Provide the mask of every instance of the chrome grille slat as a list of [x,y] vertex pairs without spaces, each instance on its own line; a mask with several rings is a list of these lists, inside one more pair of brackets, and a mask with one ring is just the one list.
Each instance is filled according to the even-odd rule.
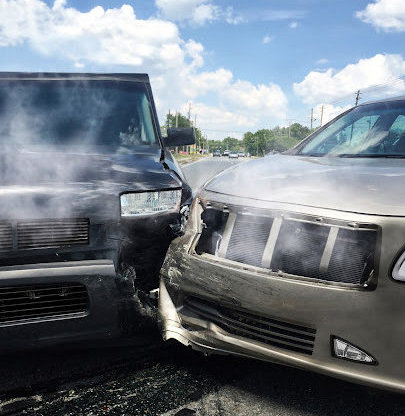
[[86,312],[88,308],[88,295],[85,285],[74,283],[65,283],[58,285],[28,285],[0,288],[0,324],[6,324],[10,322],[16,322],[23,320],[35,319],[39,317],[53,319],[51,317],[67,315],[80,312]]
[[[18,287],[0,287],[0,301],[2,297],[3,296],[7,296],[10,294],[24,293],[28,290],[35,290],[30,286],[20,286]],[[44,292],[57,290],[61,290],[64,286],[53,286],[47,287],[49,286],[45,287],[41,287],[41,292]],[[69,290],[75,289],[79,289],[82,290],[83,286],[81,285],[69,285]]]
[[[57,296],[61,299],[57,299],[54,295],[53,299],[47,300],[42,300],[42,295],[40,300],[36,302],[36,307],[39,307],[38,308],[43,305],[49,304],[56,301],[61,304],[64,304],[64,302],[76,302],[81,303],[79,302],[87,301],[87,296],[83,295],[76,297],[71,297],[70,295],[68,299],[63,299],[63,295],[59,295]],[[24,302],[13,303],[9,303],[8,300],[7,301],[3,301],[4,306],[8,308],[14,308],[21,307],[27,305],[32,305],[32,301]],[[12,309],[10,309],[10,311],[8,309],[7,313],[9,313]],[[28,300],[28,298],[25,299]]]
[[14,314],[18,314],[20,312],[29,312],[34,310],[39,312],[49,310],[57,310],[63,308],[81,307],[86,304],[84,303],[86,302],[78,302],[74,303],[70,303],[66,305],[65,304],[61,304],[50,306],[41,306],[41,304],[37,304],[34,306],[21,309],[11,309],[4,312],[1,312],[0,314],[6,316]]

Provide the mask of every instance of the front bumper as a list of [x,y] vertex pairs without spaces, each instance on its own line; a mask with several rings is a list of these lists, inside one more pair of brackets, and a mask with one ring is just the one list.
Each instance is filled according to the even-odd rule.
[[[203,352],[208,353],[232,354],[280,363],[367,385],[405,393],[405,361],[402,354],[405,349],[405,328],[402,318],[405,314],[405,285],[390,278],[393,261],[403,249],[405,225],[405,218],[375,217],[344,213],[332,213],[339,220],[375,223],[382,228],[377,275],[378,279],[372,288],[306,279],[292,278],[269,271],[261,270],[204,255],[194,253],[192,247],[199,232],[198,216],[194,210],[185,236],[173,241],[161,271],[160,292],[160,313],[164,340],[172,338]],[[227,309],[314,329],[316,333],[311,354],[305,354],[275,345],[270,345],[228,330],[219,322],[202,315],[190,313],[186,301],[191,298],[196,298]],[[363,350],[376,359],[377,364],[373,365],[340,359],[332,353],[332,337],[338,337]],[[328,211],[314,213],[325,217],[332,214]]]
[[[123,332],[122,324],[125,320],[124,315],[126,307],[133,297],[133,293],[130,288],[118,281],[113,262],[109,260],[94,260],[90,261],[67,262],[5,267],[0,268],[0,292],[2,297],[0,301],[0,351],[5,351],[36,348],[64,344],[69,344],[98,339],[104,340],[116,337]],[[75,310],[69,309],[73,301],[66,303],[66,293],[62,293],[62,288],[73,286],[82,287],[87,293],[87,301],[85,306]],[[26,292],[21,292],[21,288],[27,288]],[[14,290],[17,294],[9,295]],[[50,291],[57,294],[51,296]],[[38,314],[32,308],[37,308]],[[19,314],[16,318],[16,310]]]
[[[405,345],[403,331],[393,332],[389,326],[375,327],[371,322],[376,316],[366,304],[373,305],[372,296],[364,302],[356,291],[342,303],[343,293],[322,293],[315,290],[311,293],[318,295],[318,308],[309,307],[314,300],[306,296],[301,301],[289,294],[289,290],[280,290],[262,279],[254,279],[255,283],[248,296],[243,296],[243,289],[238,296],[244,310],[258,314],[258,305],[268,304],[266,308],[260,308],[260,314],[263,315],[263,309],[268,313],[278,318],[284,314],[290,323],[293,316],[300,322],[310,322],[316,326],[316,338],[313,354],[308,355],[283,349],[229,333],[220,326],[208,320],[182,313],[184,299],[196,292],[189,288],[180,293],[167,279],[162,278],[160,284],[160,295],[159,306],[162,319],[162,332],[164,340],[174,339],[201,352],[208,354],[230,354],[283,364],[317,372],[357,383],[401,392],[405,392],[405,364],[403,358],[403,352]],[[367,365],[335,358],[331,352],[331,338],[332,334],[343,338],[367,351],[377,358],[379,365]],[[231,301],[224,301],[222,296],[213,297],[210,293],[204,299],[211,298],[216,304],[230,305]],[[240,274],[233,277],[229,275],[224,284],[230,284],[232,280],[240,282],[243,276]],[[368,325],[358,324],[362,313],[367,316]],[[352,308],[348,311],[347,306],[346,302],[350,302]],[[222,279],[226,276],[221,273],[217,277]],[[203,273],[209,273],[206,267]]]

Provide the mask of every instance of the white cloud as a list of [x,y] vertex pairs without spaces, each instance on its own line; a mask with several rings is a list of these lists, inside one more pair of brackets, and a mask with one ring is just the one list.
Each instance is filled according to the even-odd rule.
[[245,23],[246,21],[244,17],[242,15],[235,13],[234,9],[232,6],[228,6],[222,14],[224,15],[225,19],[225,20],[228,24],[232,24],[236,25],[241,23]]
[[[238,112],[230,111],[226,107],[220,106],[212,106],[199,102],[194,102],[192,106],[192,112],[198,115],[197,118],[197,126],[202,128],[203,132],[211,139],[220,139],[228,135],[234,137],[241,138],[244,132],[257,126],[258,118],[256,117],[252,117],[246,112]],[[186,114],[189,106],[185,105],[181,109],[182,113]]]
[[[212,123],[216,123],[215,115],[221,115],[217,125],[229,123],[249,129],[253,124],[259,127],[264,121],[278,123],[285,118],[287,99],[279,86],[274,84],[256,85],[246,81],[234,79],[231,71],[221,68],[211,71],[204,71],[204,46],[193,40],[184,41],[181,37],[176,24],[157,18],[145,20],[137,18],[132,6],[124,5],[119,8],[105,9],[99,6],[83,13],[72,7],[66,7],[66,0],[56,0],[52,7],[40,0],[0,0],[0,47],[10,47],[22,44],[41,55],[59,58],[71,63],[73,68],[82,69],[90,64],[93,70],[110,72],[116,69],[123,71],[146,72],[150,74],[159,112],[162,116],[170,107],[173,111],[190,101],[200,103],[196,107],[200,120],[208,120]],[[204,104],[205,94],[215,105]]]
[[214,20],[218,19],[221,11],[219,7],[213,4],[211,0],[156,0],[156,5],[162,17],[172,21],[188,21],[197,25],[203,25]]
[[235,13],[234,9],[231,5],[224,9],[217,5],[211,0],[155,0],[156,7],[158,8],[159,12],[162,17],[172,21],[181,22],[185,21],[200,26],[214,21],[220,19],[225,21],[229,24],[237,25],[246,21],[240,14]]
[[256,86],[249,82],[239,80],[225,87],[221,95],[224,101],[230,104],[234,108],[238,109],[245,112],[247,111],[251,114],[255,114],[259,117],[269,117],[281,119],[285,117],[285,115],[287,104],[287,99],[282,90],[278,85],[270,83],[269,85],[260,84]]
[[329,60],[325,58],[322,58],[318,60],[315,62],[319,65],[324,65],[328,63],[329,61]]
[[262,42],[263,44],[267,44],[273,41],[274,40],[274,36],[265,35],[263,38]]
[[[379,93],[386,95],[397,95],[405,91],[405,82],[397,78],[405,73],[405,62],[401,55],[387,54],[378,54],[373,57],[366,59],[361,59],[357,63],[348,65],[342,69],[337,71],[331,68],[328,69],[324,72],[312,71],[300,82],[293,85],[294,91],[305,103],[313,105],[322,102],[330,102],[351,94],[359,90],[379,84],[387,84]],[[370,99],[373,95],[374,94],[370,94]]]
[[289,26],[292,30],[293,29],[297,28],[298,24],[298,23],[294,21],[290,23]]
[[369,3],[364,10],[356,12],[356,16],[364,22],[370,24],[379,29],[386,31],[405,31],[405,0],[377,0],[373,3]]
[[84,14],[76,9],[65,7],[65,2],[60,0],[54,3],[52,8],[39,0],[0,0],[0,46],[16,45],[27,41],[36,51],[46,55],[56,55],[73,61],[90,62],[101,64],[115,64],[139,66],[164,67],[171,68],[184,59],[187,52],[180,39],[177,27],[172,23],[159,20],[143,20],[137,19],[132,7],[127,5],[121,7],[104,10],[101,6],[96,7]]
[[306,12],[302,10],[282,9],[274,10],[270,9],[268,10],[261,10],[258,12],[256,12],[256,19],[252,20],[273,21],[285,20],[294,19],[300,19],[305,18]]

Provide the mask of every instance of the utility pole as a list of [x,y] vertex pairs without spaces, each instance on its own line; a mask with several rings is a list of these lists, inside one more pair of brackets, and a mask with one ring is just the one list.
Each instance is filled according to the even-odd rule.
[[320,125],[321,128],[322,126],[323,119],[324,105],[322,105],[321,110]]
[[170,115],[171,117],[170,109],[169,109],[167,117],[167,121],[166,125],[167,123],[166,128],[169,129],[170,127]]
[[312,131],[313,128],[313,108],[311,108],[311,112],[310,127]]
[[355,102],[355,106],[357,106],[360,98],[360,90],[358,90],[356,94]]
[[[177,129],[178,125],[178,112],[176,109],[175,122],[175,126]],[[177,155],[178,153],[178,148],[176,145],[175,152]]]
[[[200,153],[201,147],[201,131],[200,134],[198,136],[198,150]],[[197,115],[195,115],[194,120],[194,124],[195,132],[197,135],[197,126],[196,122],[197,118]]]
[[[189,103],[188,116],[189,125],[191,128],[191,102]],[[191,149],[190,146],[187,146],[188,152],[186,153],[190,154],[191,153]]]

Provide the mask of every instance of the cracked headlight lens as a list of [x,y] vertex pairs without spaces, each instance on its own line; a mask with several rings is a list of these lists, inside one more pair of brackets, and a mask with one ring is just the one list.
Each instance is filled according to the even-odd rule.
[[179,211],[181,199],[181,190],[169,190],[167,191],[139,192],[135,193],[128,193],[120,195],[121,216],[126,217],[148,215],[165,212],[175,211]]

